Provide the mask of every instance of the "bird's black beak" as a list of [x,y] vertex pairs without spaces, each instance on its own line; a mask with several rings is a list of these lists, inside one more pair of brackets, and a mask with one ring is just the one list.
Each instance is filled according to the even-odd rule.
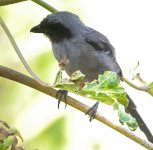
[[42,28],[40,24],[38,25],[33,27],[30,31],[30,32],[39,33],[44,33],[44,29]]

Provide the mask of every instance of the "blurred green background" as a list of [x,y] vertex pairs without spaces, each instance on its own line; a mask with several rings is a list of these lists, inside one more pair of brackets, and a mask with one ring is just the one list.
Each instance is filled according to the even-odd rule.
[[[0,119],[5,121],[18,129],[23,137],[25,144],[26,150],[32,150],[36,149],[45,150],[94,150],[129,149],[142,150],[144,149],[137,144],[95,120],[93,122],[89,123],[88,117],[82,113],[68,106],[65,111],[63,103],[58,111],[57,106],[57,100],[54,99],[40,92],[25,86],[0,77]],[[0,9],[0,14],[13,35],[19,47],[27,61],[37,75],[43,80],[50,83],[53,83],[58,69],[58,65],[52,53],[50,42],[43,35],[30,33],[30,29],[41,21],[50,12],[30,1],[26,1],[24,2],[2,7]],[[121,52],[117,54],[119,62],[123,62],[122,67],[125,72],[127,67],[132,66],[132,63],[136,61],[139,55],[130,56],[126,59],[129,62],[125,68],[126,62],[125,63],[125,53],[122,49],[125,45],[129,33],[123,32],[124,31],[119,25],[123,26],[127,23],[121,13],[128,16],[127,12],[133,1],[129,2],[127,7],[119,0],[117,0],[114,4],[112,0],[107,1],[101,0],[90,1],[84,0],[48,0],[48,2],[59,10],[66,10],[77,14],[87,24],[107,35],[120,51]],[[20,61],[2,28],[0,26],[0,49],[1,53],[0,58],[0,64],[8,67],[28,75],[28,74]],[[101,104],[99,110],[107,117],[119,124],[116,115],[110,107]],[[81,97],[76,98],[91,106],[96,102],[85,99]],[[135,132],[144,138],[145,137],[139,130]],[[145,117],[151,112],[151,109],[147,109],[149,113]],[[153,34],[150,34],[151,38],[153,38]],[[146,119],[151,124],[152,121]],[[115,19],[118,19],[118,25]],[[132,9],[135,13],[137,10]],[[133,6],[137,6],[136,2]],[[137,9],[141,12],[144,11]],[[122,32],[116,32],[120,30]],[[124,34],[127,37],[123,37]],[[127,49],[130,48],[126,46]]]

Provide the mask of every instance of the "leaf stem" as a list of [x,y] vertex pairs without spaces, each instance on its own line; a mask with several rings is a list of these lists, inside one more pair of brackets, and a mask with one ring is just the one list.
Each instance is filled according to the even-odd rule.
[[125,81],[127,84],[135,89],[142,91],[148,92],[149,89],[148,86],[138,86],[134,84],[124,77],[122,77],[123,81]]

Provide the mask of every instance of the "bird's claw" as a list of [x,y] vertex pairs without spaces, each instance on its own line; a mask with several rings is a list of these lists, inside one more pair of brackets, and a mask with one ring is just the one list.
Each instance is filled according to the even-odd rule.
[[58,99],[58,108],[59,110],[59,106],[62,98],[64,99],[65,105],[65,109],[67,105],[67,97],[68,91],[64,90],[58,90],[56,94],[56,98]]
[[96,114],[98,108],[99,102],[96,102],[93,106],[89,108],[85,114],[85,115],[89,115],[90,120],[89,118],[90,123],[94,118],[95,118]]

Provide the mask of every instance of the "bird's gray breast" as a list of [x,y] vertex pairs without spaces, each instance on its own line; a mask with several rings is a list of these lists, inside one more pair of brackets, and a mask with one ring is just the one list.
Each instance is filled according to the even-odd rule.
[[74,39],[72,40],[68,39],[70,40],[63,40],[62,42],[56,43],[52,43],[52,47],[55,58],[58,60],[59,64],[62,60],[67,59],[68,61],[67,65],[65,67],[66,73],[67,71],[68,75],[70,75],[77,70],[80,70],[81,63],[81,59],[84,59],[80,56],[82,56],[82,52],[80,43]]
[[53,52],[55,56],[59,63],[63,60],[67,59],[68,61],[67,66],[66,64],[65,69],[67,73],[69,76],[76,71],[79,70],[86,76],[85,81],[91,81],[97,78],[99,73],[100,74],[104,72],[104,71],[108,71],[108,70],[117,72],[116,70],[118,67],[115,60],[106,54],[104,53],[98,53],[93,47],[86,43],[83,39],[79,38],[75,39],[71,39],[63,41],[57,44],[52,44],[52,46]]
[[97,78],[98,74],[98,62],[96,58],[95,56],[94,58],[94,52],[88,44],[86,44],[84,40],[80,38],[78,38],[76,39],[66,40],[62,42],[55,44],[54,42],[52,45],[53,52],[55,56],[59,63],[65,58],[68,59],[68,63],[65,67],[65,69],[67,73],[69,76],[74,72],[78,70],[79,70],[86,75],[86,81],[90,81]]

